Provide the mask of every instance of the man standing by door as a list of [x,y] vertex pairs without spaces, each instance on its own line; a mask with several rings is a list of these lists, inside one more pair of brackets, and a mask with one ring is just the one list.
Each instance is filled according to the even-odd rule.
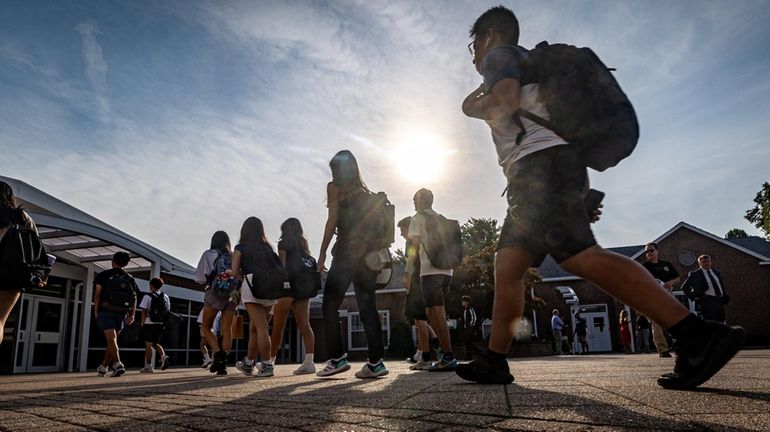
[[[658,253],[658,245],[654,242],[650,242],[645,247],[645,256],[647,260],[643,265],[662,285],[666,289],[671,292],[676,284],[680,281],[679,274],[671,263],[659,260]],[[665,332],[658,323],[650,321],[653,336],[653,340],[660,357],[671,357],[670,350]]]
[[724,305],[729,302],[729,297],[724,290],[720,272],[711,268],[711,257],[708,255],[701,255],[698,259],[700,268],[689,273],[687,278],[682,285],[682,289],[688,297],[696,302],[700,308],[704,320],[723,322],[725,321],[725,309]]

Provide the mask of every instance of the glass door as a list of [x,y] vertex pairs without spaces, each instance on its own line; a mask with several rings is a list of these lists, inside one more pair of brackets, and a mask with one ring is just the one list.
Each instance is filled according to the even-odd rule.
[[46,372],[59,371],[61,364],[62,343],[63,337],[64,300],[60,299],[36,296],[31,302],[31,314],[29,322],[31,324],[27,331],[29,351],[27,355],[25,372]]

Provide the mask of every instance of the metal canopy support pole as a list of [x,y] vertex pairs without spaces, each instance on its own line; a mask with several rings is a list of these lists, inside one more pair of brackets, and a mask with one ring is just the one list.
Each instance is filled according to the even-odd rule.
[[90,264],[86,266],[87,270],[86,280],[83,289],[82,317],[82,323],[79,348],[79,371],[84,372],[87,370],[87,362],[88,356],[91,319],[92,315],[93,289],[93,284],[95,276],[94,266]]

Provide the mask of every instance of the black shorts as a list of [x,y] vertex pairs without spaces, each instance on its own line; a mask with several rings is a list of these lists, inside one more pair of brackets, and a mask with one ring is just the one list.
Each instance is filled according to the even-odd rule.
[[575,146],[567,144],[553,147],[528,155],[515,163],[514,172],[509,174],[508,185],[508,209],[497,245],[497,250],[511,246],[520,246],[534,258],[533,266],[539,266],[548,253],[559,263],[596,244],[590,225],[589,215],[584,202],[584,190],[587,179],[586,169],[580,160]]
[[421,277],[421,286],[423,293],[424,302],[426,307],[439,306],[444,306],[444,299],[449,291],[451,276],[439,274],[435,274],[433,275],[426,275]]
[[413,275],[410,283],[411,287],[410,291],[406,298],[405,311],[405,315],[408,320],[420,320],[427,321],[426,309],[419,275]]
[[161,324],[144,324],[141,329],[141,337],[143,341],[153,343],[159,343],[163,334],[164,326]]

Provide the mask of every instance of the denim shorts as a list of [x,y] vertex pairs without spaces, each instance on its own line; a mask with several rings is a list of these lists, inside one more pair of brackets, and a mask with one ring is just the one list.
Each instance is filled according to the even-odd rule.
[[553,147],[528,155],[516,163],[508,177],[508,208],[496,249],[513,246],[521,247],[534,258],[533,266],[539,266],[548,253],[559,263],[595,245],[596,241],[590,227],[590,219],[584,200],[584,191],[587,179],[587,172],[579,157],[575,146],[567,144]]
[[100,330],[104,332],[105,331],[113,329],[117,332],[121,332],[124,327],[125,321],[127,317],[127,313],[123,312],[103,311],[99,311],[97,315],[97,323]]

